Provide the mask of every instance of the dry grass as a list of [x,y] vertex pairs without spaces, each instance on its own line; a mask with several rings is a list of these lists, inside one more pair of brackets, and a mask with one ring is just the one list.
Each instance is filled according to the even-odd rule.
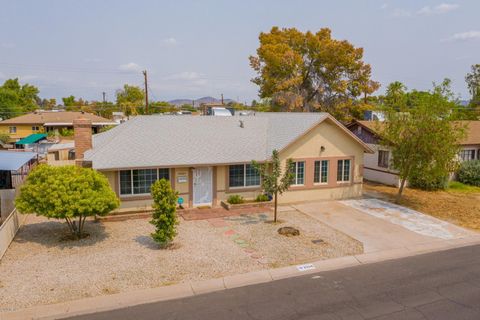
[[[475,230],[480,230],[480,190],[470,189],[467,192],[465,188],[450,188],[445,191],[428,191],[406,188],[400,204],[413,209],[461,226]],[[364,183],[364,191],[379,194],[393,201],[398,190],[394,187],[370,183]]]

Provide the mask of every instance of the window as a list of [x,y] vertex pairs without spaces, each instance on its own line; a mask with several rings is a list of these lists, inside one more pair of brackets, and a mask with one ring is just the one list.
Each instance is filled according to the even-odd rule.
[[338,160],[337,165],[337,182],[346,182],[350,181],[350,166],[351,160],[347,159],[343,160]]
[[38,132],[40,130],[39,126],[32,126],[32,131],[34,132]]
[[68,160],[75,160],[75,150],[73,149],[71,150],[69,150],[68,153]]
[[158,169],[148,169],[126,170],[120,170],[120,195],[141,194],[149,194],[151,189],[151,185],[158,179],[164,179],[169,180],[169,168],[162,168]]
[[293,162],[292,165],[292,172],[294,176],[294,180],[293,184],[296,185],[302,185],[304,184],[305,170],[305,163],[304,161],[300,161],[298,162]]
[[459,152],[459,156],[462,161],[474,160],[475,158],[475,150],[471,149],[469,150],[462,150]]
[[260,175],[254,167],[250,164],[243,164],[239,165],[233,165],[229,166],[229,187],[243,187],[256,186],[260,186]]
[[388,168],[389,166],[389,151],[381,150],[379,150],[378,159],[378,165],[379,167]]
[[328,183],[329,161],[327,160],[318,160],[320,161],[315,161],[314,166],[314,183]]
[[9,129],[9,133],[11,134],[15,134],[17,132],[17,128],[14,126],[10,126]]

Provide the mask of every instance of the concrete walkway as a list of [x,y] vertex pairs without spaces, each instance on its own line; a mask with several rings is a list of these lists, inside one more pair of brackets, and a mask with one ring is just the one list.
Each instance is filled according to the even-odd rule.
[[361,199],[359,200],[314,202],[294,205],[292,207],[362,242],[364,246],[365,253],[402,248],[416,245],[447,241],[453,239],[469,238],[477,233],[467,230],[412,210],[397,206],[375,199]]

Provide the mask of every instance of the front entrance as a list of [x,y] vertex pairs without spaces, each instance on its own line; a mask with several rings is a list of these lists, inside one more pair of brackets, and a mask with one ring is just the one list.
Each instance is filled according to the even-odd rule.
[[213,172],[212,167],[202,167],[193,169],[193,205],[196,206],[208,205],[212,205],[213,192],[212,187],[213,185],[212,180],[212,174]]

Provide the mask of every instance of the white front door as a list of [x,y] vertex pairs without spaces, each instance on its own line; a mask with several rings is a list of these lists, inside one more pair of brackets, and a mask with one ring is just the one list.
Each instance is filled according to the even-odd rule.
[[208,205],[212,205],[212,199],[212,167],[202,167],[193,169],[193,206]]

